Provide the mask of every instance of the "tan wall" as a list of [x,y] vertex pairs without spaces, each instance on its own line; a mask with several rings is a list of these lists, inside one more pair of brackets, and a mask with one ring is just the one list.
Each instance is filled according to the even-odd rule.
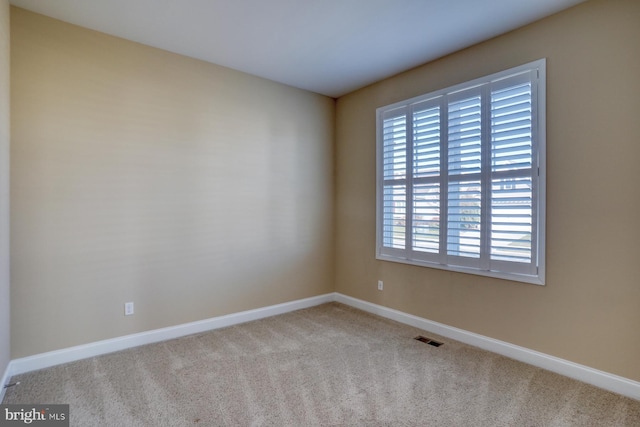
[[[336,291],[636,380],[640,380],[640,259],[638,218],[640,210],[640,51],[640,1],[593,0],[526,27],[339,98],[337,106]],[[547,278],[545,287],[375,260],[375,108],[525,63],[543,57],[547,58]],[[376,291],[377,279],[385,280],[384,292]]]
[[[334,100],[206,63],[73,26],[17,8],[11,8],[12,141],[11,154],[12,350],[13,358],[322,294],[333,290],[333,176]],[[136,315],[123,317],[123,302],[135,301]]]
[[8,0],[0,0],[0,377],[1,379],[10,360],[10,285],[9,262],[9,152],[10,134],[9,130],[10,124],[10,82],[9,77],[10,66],[9,62],[10,52],[10,24],[9,20],[10,10]]

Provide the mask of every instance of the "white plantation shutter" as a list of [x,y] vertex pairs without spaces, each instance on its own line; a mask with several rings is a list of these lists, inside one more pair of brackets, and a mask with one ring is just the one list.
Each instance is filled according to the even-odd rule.
[[447,246],[447,264],[479,267],[481,248],[481,231],[482,225],[481,206],[482,196],[480,176],[482,163],[482,101],[480,88],[470,90],[447,96],[448,103],[447,142],[446,148],[448,161],[448,174],[445,178],[448,184]]
[[413,208],[412,247],[414,251],[431,253],[436,254],[440,253],[440,191],[439,184],[430,184],[414,184],[413,189]]
[[449,96],[447,129],[448,133],[448,142],[447,146],[448,156],[448,171],[450,175],[464,175],[480,173],[481,169],[482,131],[481,117],[482,109],[480,92],[471,94],[463,93],[456,96]]
[[378,208],[377,255],[380,259],[404,262],[542,284],[544,277],[544,59],[520,67],[390,106],[378,109]]
[[534,214],[534,174],[533,165],[534,159],[533,130],[534,113],[533,106],[532,82],[535,78],[531,71],[500,80],[491,84],[491,200],[490,206],[491,216],[490,255],[492,268],[534,274],[535,249],[534,234],[535,221]]
[[413,164],[414,170],[413,174],[414,178],[421,178],[438,176],[440,171],[440,108],[439,103],[431,102],[422,105],[418,105],[413,111],[413,135],[414,139],[413,146]]
[[406,244],[406,198],[407,190],[406,185],[407,179],[407,136],[406,127],[407,123],[406,116],[402,110],[391,114],[383,120],[383,179],[384,183],[383,196],[383,232],[384,248],[404,249]]
[[413,139],[412,146],[413,158],[412,187],[413,191],[412,200],[411,248],[416,258],[427,260],[438,260],[440,251],[440,205],[441,201],[440,182],[441,157],[440,153],[441,139],[441,99],[436,99],[416,104],[412,109],[412,133]]

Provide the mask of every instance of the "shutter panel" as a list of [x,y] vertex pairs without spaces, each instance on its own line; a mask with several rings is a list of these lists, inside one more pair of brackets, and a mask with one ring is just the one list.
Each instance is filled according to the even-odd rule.
[[406,117],[403,115],[389,118],[383,120],[383,180],[406,179],[406,171]]
[[414,140],[413,145],[413,166],[414,168],[413,177],[417,178],[435,176],[439,175],[440,171],[440,108],[438,104],[429,108],[415,110],[413,114],[413,136]]
[[385,185],[383,196],[383,246],[400,249],[405,249],[406,225],[406,186],[402,185]]
[[450,175],[459,174],[479,173],[481,169],[481,98],[479,93],[471,97],[450,101],[448,107],[448,171]]
[[438,182],[434,184],[414,184],[413,189],[413,211],[412,246],[413,250],[422,252],[439,253],[440,245],[440,186]]
[[490,252],[491,259],[516,262],[531,263],[532,259],[532,224],[533,219],[532,184],[530,176],[525,178],[499,179],[492,181],[491,204],[491,229]]
[[[473,181],[450,182],[448,188],[448,216],[447,239],[447,254],[451,256],[476,258],[480,258],[481,244],[480,238],[481,216],[481,185],[479,180]],[[460,265],[461,261],[451,261],[452,264]]]
[[[447,143],[448,165],[447,224],[447,253],[450,265],[469,265],[462,259],[455,259],[451,257],[474,258],[479,259],[481,250],[481,208],[482,196],[480,176],[481,171],[482,131],[482,108],[480,88],[450,95],[448,105],[448,139]],[[470,179],[470,175],[474,175],[474,179]]]
[[406,248],[406,202],[407,154],[406,115],[403,113],[397,114],[384,118],[382,126],[383,136],[383,156],[382,160],[383,176],[382,221],[383,247],[402,249]]
[[411,246],[414,251],[433,254],[440,254],[440,181],[441,155],[441,116],[440,97],[413,106],[413,177]]
[[491,261],[507,261],[513,263],[531,264],[534,260],[533,255],[532,237],[534,224],[533,207],[533,179],[532,174],[533,154],[532,131],[533,116],[532,109],[532,87],[529,73],[524,73],[493,83],[491,91],[491,194],[490,198],[491,220],[491,229],[489,245],[490,257]]
[[531,85],[528,81],[491,92],[491,144],[492,172],[531,168],[532,162],[532,108]]

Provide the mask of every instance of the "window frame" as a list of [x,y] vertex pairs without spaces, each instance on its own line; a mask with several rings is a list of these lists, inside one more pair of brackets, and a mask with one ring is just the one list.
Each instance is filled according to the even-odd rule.
[[[388,105],[376,108],[376,259],[510,280],[540,285],[545,285],[546,146],[546,59],[544,58],[506,70]],[[478,92],[483,94],[481,121],[482,167],[481,172],[469,174],[482,179],[486,188],[492,189],[491,152],[491,86],[528,72],[536,74],[531,80],[531,136],[532,162],[530,175],[532,204],[531,255],[534,261],[519,271],[517,262],[491,260],[490,265],[477,263],[472,260],[465,264],[465,257],[456,257],[457,266],[447,263],[448,251],[433,253],[413,250],[412,242],[415,224],[412,217],[414,206],[414,185],[417,181],[435,183],[436,179],[414,177],[414,135],[410,126],[416,106],[440,105],[438,119],[445,124],[439,124],[440,141],[438,182],[451,185],[451,174],[447,166],[447,155],[441,151],[450,149],[448,137],[449,127],[447,112],[450,102],[449,97],[461,99],[465,93]],[[386,118],[405,116],[407,131],[405,135],[405,179],[387,179],[387,187],[390,180],[405,186],[405,248],[384,247],[383,235],[384,221],[384,144],[383,125]],[[491,231],[489,227],[491,220],[486,213],[481,220],[484,228],[484,239],[480,244],[484,259],[490,258]],[[446,208],[439,204],[438,211],[439,231],[439,242],[443,242],[448,229]],[[481,194],[482,204],[491,203],[491,192]],[[452,200],[446,195],[439,199],[448,205]],[[521,175],[507,173],[507,177],[516,179]],[[484,213],[491,207],[482,207]],[[445,243],[439,243],[441,249]],[[443,191],[440,185],[438,192]]]

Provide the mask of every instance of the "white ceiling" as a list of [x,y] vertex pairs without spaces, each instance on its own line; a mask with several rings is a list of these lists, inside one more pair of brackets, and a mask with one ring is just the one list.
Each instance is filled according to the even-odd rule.
[[577,4],[586,0],[10,0],[11,4],[74,24],[177,53],[207,61],[325,95],[337,97],[374,82],[519,27]]

